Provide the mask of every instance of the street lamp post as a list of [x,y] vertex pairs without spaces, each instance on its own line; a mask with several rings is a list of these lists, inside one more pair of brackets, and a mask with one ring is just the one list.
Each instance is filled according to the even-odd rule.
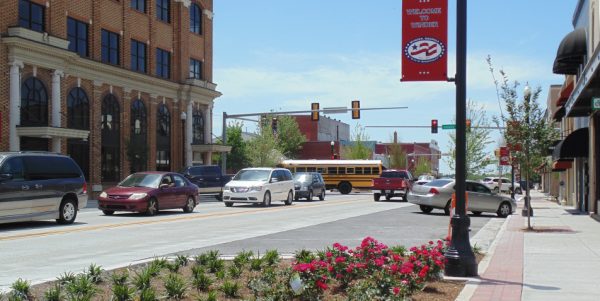
[[331,159],[335,159],[335,152],[334,150],[335,142],[333,141],[330,142],[331,148]]
[[[530,218],[533,214],[530,202],[530,198],[529,179],[530,175],[529,168],[529,153],[530,137],[526,137],[525,142],[525,160],[524,164],[525,170],[525,185],[526,185],[525,205],[522,211],[522,216],[527,216],[528,224],[528,229],[532,229],[531,228]],[[527,83],[523,91],[524,98],[525,120],[525,126],[529,129],[530,127],[529,123],[530,121],[530,101],[532,93],[530,88]]]
[[182,135],[182,166],[184,166],[185,168],[186,162],[185,154],[186,152],[186,133],[185,128],[187,116],[186,112],[182,111],[180,115],[180,117],[182,124],[182,131],[181,129]]

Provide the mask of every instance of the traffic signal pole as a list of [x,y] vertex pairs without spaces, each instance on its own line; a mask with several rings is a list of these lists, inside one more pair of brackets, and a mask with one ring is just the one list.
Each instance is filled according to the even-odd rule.
[[445,270],[445,276],[466,277],[478,276],[477,263],[469,241],[469,233],[470,219],[466,213],[466,140],[466,84],[467,24],[467,0],[457,0],[457,36],[456,73],[455,81],[456,89],[456,171],[455,179],[456,211],[451,219],[452,235],[450,245],[445,254],[447,260]]

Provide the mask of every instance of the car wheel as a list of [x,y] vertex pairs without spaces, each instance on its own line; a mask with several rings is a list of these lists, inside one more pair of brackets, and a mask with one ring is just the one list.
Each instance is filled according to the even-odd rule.
[[451,200],[449,200],[444,208],[444,214],[446,215],[450,215],[450,212]]
[[307,197],[307,201],[312,201],[313,199],[313,192],[311,191],[309,191],[309,193]]
[[475,216],[479,216],[483,213],[480,211],[472,211],[472,214]]
[[379,202],[380,198],[381,195],[379,193],[375,193],[373,194],[374,200],[375,202]]
[[103,214],[109,216],[114,214],[116,212],[113,210],[102,210]]
[[504,218],[512,214],[512,209],[511,205],[507,202],[502,202],[499,207],[498,212],[497,210],[497,215]]
[[233,203],[231,202],[224,202],[225,206],[228,207],[232,207],[233,205]]
[[392,199],[392,195],[390,194],[386,194],[385,197],[386,201],[390,201]]
[[420,206],[419,205],[420,209],[423,213],[428,213],[432,212],[433,208],[429,206],[421,205]]
[[349,194],[352,190],[352,185],[348,182],[342,182],[338,185],[338,189],[341,194]]
[[493,190],[493,192],[498,193],[500,192],[499,188],[497,187],[496,186]]
[[262,205],[265,207],[269,207],[271,203],[271,196],[269,191],[267,191],[264,196]]
[[153,216],[157,214],[158,210],[158,203],[156,199],[155,198],[151,198],[148,202],[148,204],[146,210],[146,215],[151,216]]
[[294,196],[294,200],[297,201],[299,201],[299,196],[297,192]]
[[184,213],[189,213],[193,212],[194,209],[196,205],[194,200],[192,197],[188,197],[186,204],[183,208]]
[[402,199],[404,202],[408,202],[408,195],[409,191],[407,188],[404,192],[404,197],[403,195]]
[[319,196],[319,200],[321,201],[325,200],[325,195],[326,193],[324,188]]
[[[287,198],[284,203],[286,205],[292,205],[293,199],[293,195],[292,191],[289,191],[288,194]],[[312,191],[311,194],[312,196]]]
[[61,203],[59,209],[59,217],[56,221],[60,224],[71,224],[75,221],[77,214],[77,206],[75,201],[71,199],[64,199]]

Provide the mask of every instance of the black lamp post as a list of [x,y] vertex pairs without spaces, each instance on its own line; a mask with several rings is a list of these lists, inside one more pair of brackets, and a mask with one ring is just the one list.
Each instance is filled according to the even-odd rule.
[[333,141],[330,142],[331,148],[331,159],[335,159],[335,153],[334,148],[335,142]]
[[[530,175],[529,154],[529,146],[531,137],[526,137],[525,142],[524,140],[525,146],[525,162],[524,162],[526,191],[525,196],[525,205],[522,211],[522,216],[527,216],[528,225],[528,229],[531,229],[530,217],[534,214],[533,213],[530,202],[530,198],[529,179]],[[530,88],[527,83],[523,93],[524,97],[525,121],[526,128],[530,128],[529,121],[530,123],[530,101],[532,93]],[[520,188],[523,189],[523,187]]]

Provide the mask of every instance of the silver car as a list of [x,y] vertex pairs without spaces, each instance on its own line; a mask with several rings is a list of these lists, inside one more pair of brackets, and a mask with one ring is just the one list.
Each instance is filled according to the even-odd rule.
[[[448,216],[450,212],[450,206],[455,183],[454,179],[437,179],[422,185],[415,185],[409,195],[409,202],[420,206],[421,211],[425,213],[429,213],[434,209],[442,209]],[[472,212],[475,215],[479,215],[483,212],[495,213],[501,217],[506,217],[514,212],[517,206],[514,199],[496,194],[483,184],[471,181],[466,181],[466,190],[468,194],[468,201],[467,210]]]

